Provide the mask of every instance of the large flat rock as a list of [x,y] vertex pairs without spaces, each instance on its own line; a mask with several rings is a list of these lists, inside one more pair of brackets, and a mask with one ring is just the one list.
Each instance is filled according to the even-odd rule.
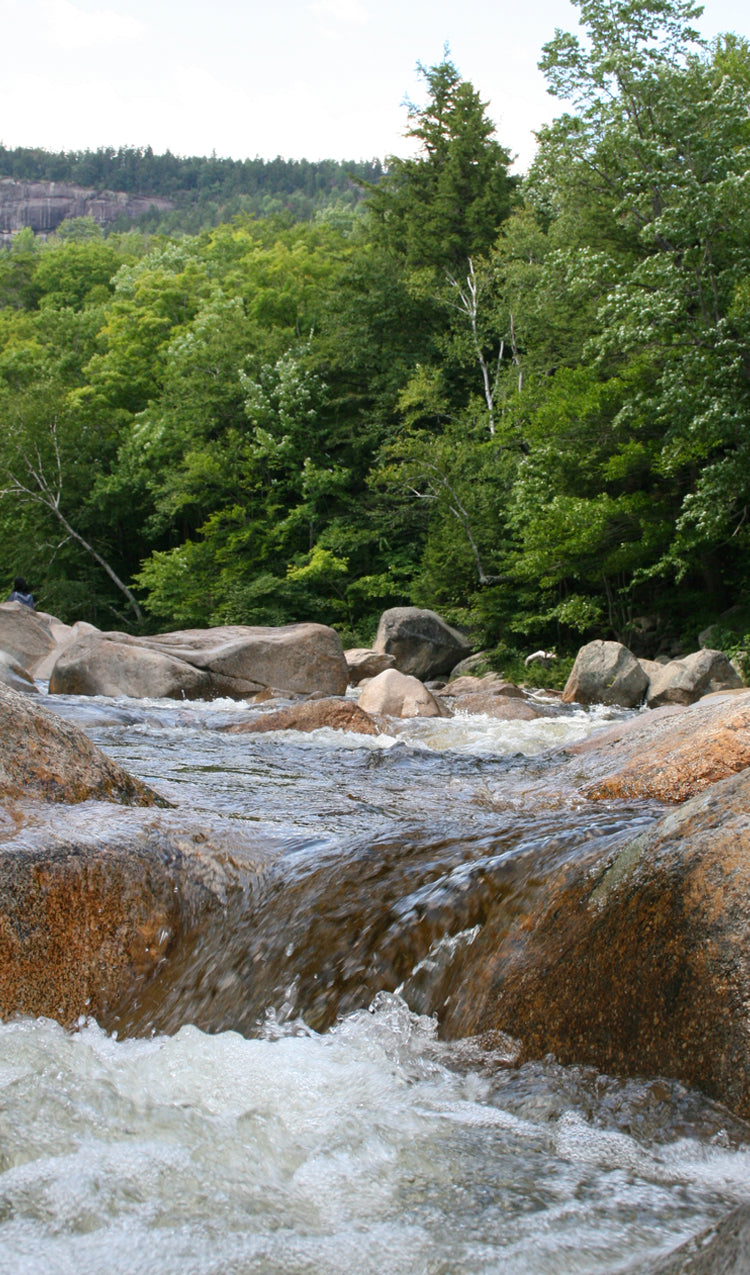
[[118,632],[87,633],[71,644],[58,658],[50,678],[50,693],[186,699],[247,698],[268,687],[292,694],[344,695],[348,681],[348,670],[341,643],[334,630],[324,625],[309,623],[277,627],[226,626],[205,630],[188,630],[141,638]]

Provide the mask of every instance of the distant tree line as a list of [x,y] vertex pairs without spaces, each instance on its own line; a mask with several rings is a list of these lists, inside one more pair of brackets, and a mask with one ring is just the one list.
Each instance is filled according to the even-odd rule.
[[160,196],[174,200],[182,214],[187,207],[204,211],[184,225],[184,215],[161,218],[147,215],[142,228],[162,233],[195,232],[206,225],[217,224],[243,212],[253,215],[290,214],[294,220],[309,220],[327,208],[352,208],[363,198],[367,187],[379,183],[384,171],[381,161],[289,160],[278,157],[271,160],[210,157],[180,157],[168,151],[158,155],[149,147],[124,146],[54,152],[32,147],[8,148],[0,143],[0,176],[23,181],[48,181],[63,182],[97,190],[110,190],[146,196]]
[[155,154],[151,147],[127,146],[54,152],[26,147],[7,148],[0,143],[0,175],[28,181],[61,181],[98,189],[108,189],[144,195],[172,197],[189,191],[228,198],[238,194],[288,194],[299,191],[308,197],[350,189],[352,182],[377,183],[383,174],[381,160],[361,161],[263,159],[259,158],[238,160],[218,157],[181,157],[171,153]]

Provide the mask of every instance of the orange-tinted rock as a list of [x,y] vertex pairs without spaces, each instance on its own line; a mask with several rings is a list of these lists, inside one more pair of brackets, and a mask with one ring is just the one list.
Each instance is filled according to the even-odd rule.
[[654,711],[652,717],[636,719],[608,741],[595,735],[582,745],[575,746],[578,752],[598,747],[609,752],[616,768],[583,788],[584,795],[593,799],[654,798],[664,801],[684,801],[712,784],[750,766],[750,691],[707,698],[685,709],[664,707]]
[[104,1025],[115,1026],[106,1016],[122,998],[147,983],[197,916],[214,910],[219,920],[223,911],[221,871],[216,864],[205,870],[199,856],[206,853],[206,836],[169,823],[175,816],[158,814],[136,822],[136,812],[128,812],[129,824],[115,811],[107,818],[107,836],[81,832],[77,837],[61,831],[25,826],[17,845],[13,839],[0,845],[0,1017],[45,1015],[69,1027],[82,1015],[92,1015]]
[[37,797],[60,802],[74,802],[95,798],[135,805],[167,805],[165,801],[107,757],[77,728],[43,709],[39,704],[0,683],[0,797],[29,798]]
[[609,1073],[666,1075],[698,1087],[743,1117],[750,1116],[750,812],[750,770],[708,789],[612,853],[590,851],[552,871],[531,897],[517,907],[504,898],[495,903],[460,972],[460,987],[445,1011],[443,1031],[452,1037],[500,1029],[521,1041],[522,1060],[553,1054],[563,1063],[589,1064]]
[[352,701],[344,699],[320,699],[293,705],[273,712],[266,713],[251,721],[235,723],[224,729],[229,733],[256,733],[285,730],[308,732],[323,728],[369,735],[379,734],[377,728],[370,716]]

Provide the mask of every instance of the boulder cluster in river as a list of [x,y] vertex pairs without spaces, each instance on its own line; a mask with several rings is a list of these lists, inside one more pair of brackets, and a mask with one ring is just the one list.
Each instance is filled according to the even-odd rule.
[[[467,659],[467,641],[432,613],[406,607],[384,615],[373,650],[344,652],[334,630],[313,623],[266,629],[238,626],[139,638],[56,621],[16,604],[0,605],[0,794],[5,802],[0,813],[0,1014],[47,1014],[70,1026],[81,1013],[116,1022],[118,1005],[160,973],[168,980],[171,954],[200,915],[222,916],[234,886],[233,850],[221,829],[200,826],[102,755],[80,731],[46,710],[32,680],[48,678],[54,693],[178,698],[230,696],[253,704],[252,714],[229,727],[235,733],[330,728],[370,734],[388,728],[389,717],[470,713],[524,720],[561,712],[560,697],[532,696],[494,674],[439,680]],[[673,806],[642,833],[609,853],[585,851],[541,874],[533,893],[509,909],[505,891],[483,903],[480,934],[458,964],[437,1010],[445,1035],[478,1035],[493,1029],[518,1039],[520,1057],[555,1056],[617,1072],[665,1074],[697,1086],[750,1119],[750,724],[750,692],[721,652],[701,651],[670,664],[646,666],[618,643],[594,642],[582,649],[562,698],[566,703],[645,704],[653,707],[558,752],[560,790],[578,802],[657,799]],[[74,832],[41,830],[40,803],[107,803],[112,814]],[[358,704],[345,695],[347,684],[361,688]],[[373,946],[372,969],[387,968]],[[377,935],[362,934],[357,942],[377,944]]]

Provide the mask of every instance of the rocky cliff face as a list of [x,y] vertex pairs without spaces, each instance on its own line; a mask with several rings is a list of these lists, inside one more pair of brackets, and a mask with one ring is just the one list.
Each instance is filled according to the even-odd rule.
[[9,242],[13,234],[27,226],[40,235],[51,234],[66,218],[91,217],[104,228],[123,215],[132,220],[153,207],[166,212],[174,206],[171,200],[160,197],[150,197],[110,191],[98,191],[64,183],[19,181],[11,178],[0,178],[0,242]]

